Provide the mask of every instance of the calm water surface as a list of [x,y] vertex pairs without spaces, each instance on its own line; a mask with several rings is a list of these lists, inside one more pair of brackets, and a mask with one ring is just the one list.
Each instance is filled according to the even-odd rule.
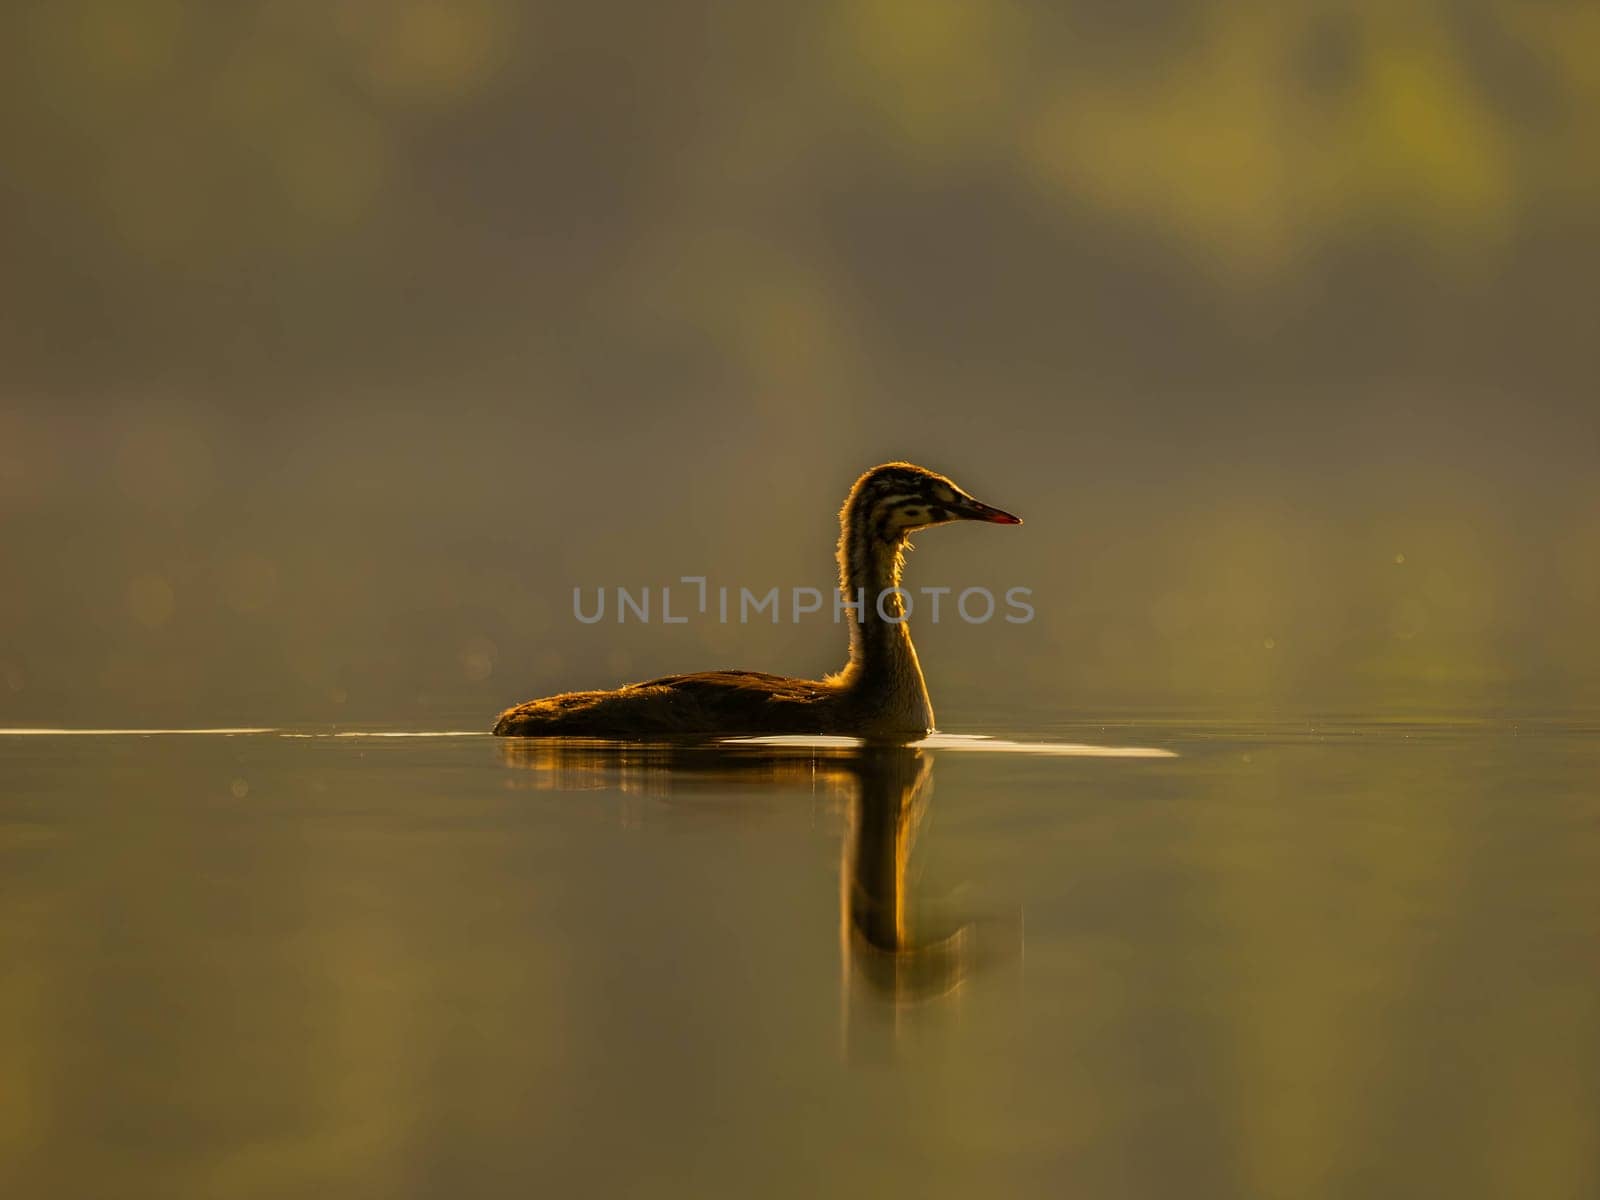
[[[1600,1196],[1600,728],[1591,721],[1052,723],[1004,731],[1016,741],[1068,743],[1063,753],[989,749],[958,740],[910,751],[777,743],[708,748],[505,743],[484,736],[340,737],[304,733],[0,735],[0,1195],[23,1197],[958,1195],[1129,1197]],[[1172,751],[1173,757],[1081,754],[1072,745]]]

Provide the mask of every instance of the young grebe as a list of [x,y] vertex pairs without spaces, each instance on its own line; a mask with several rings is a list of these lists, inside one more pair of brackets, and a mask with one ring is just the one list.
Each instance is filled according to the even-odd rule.
[[842,671],[818,681],[736,670],[669,676],[608,691],[571,692],[526,702],[502,712],[494,728],[496,735],[619,738],[706,734],[833,734],[880,738],[917,738],[933,730],[934,716],[898,591],[909,533],[960,519],[1017,525],[1021,519],[978,501],[942,475],[908,463],[888,463],[869,470],[853,486],[840,513],[841,531],[837,553],[841,593],[850,613],[850,658]]

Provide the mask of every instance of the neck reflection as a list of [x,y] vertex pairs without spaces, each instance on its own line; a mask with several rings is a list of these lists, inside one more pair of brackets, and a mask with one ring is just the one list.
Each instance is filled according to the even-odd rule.
[[967,926],[936,936],[921,928],[908,879],[912,849],[932,793],[933,757],[920,749],[904,746],[863,746],[848,766],[855,784],[841,874],[847,973],[898,1003],[925,999],[951,992],[962,980],[968,955]]

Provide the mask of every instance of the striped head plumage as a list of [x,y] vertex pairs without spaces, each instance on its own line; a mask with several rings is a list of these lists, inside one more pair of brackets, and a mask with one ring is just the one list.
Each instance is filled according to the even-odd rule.
[[960,520],[973,520],[1012,525],[1021,523],[1020,518],[975,499],[946,476],[909,463],[897,462],[876,466],[861,476],[854,485],[841,512],[841,523],[847,536],[893,545],[915,530]]

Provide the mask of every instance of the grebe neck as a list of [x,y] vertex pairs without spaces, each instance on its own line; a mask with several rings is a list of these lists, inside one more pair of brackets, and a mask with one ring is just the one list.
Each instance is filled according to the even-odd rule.
[[850,657],[846,666],[835,678],[840,684],[866,698],[883,716],[886,727],[932,729],[933,713],[910,632],[901,584],[907,542],[903,536],[881,536],[870,524],[865,513],[856,513],[851,505],[843,514],[838,553],[841,599],[849,615]]

